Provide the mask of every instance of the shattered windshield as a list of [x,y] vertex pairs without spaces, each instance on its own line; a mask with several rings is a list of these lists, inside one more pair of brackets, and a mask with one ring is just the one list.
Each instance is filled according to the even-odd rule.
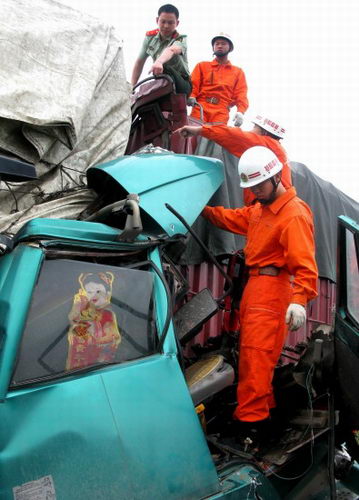
[[153,274],[149,271],[130,269],[78,261],[61,259],[45,261],[33,294],[31,306],[24,331],[16,366],[11,383],[12,387],[40,379],[51,379],[79,369],[110,363],[118,363],[150,355],[155,352],[157,335],[155,322]]

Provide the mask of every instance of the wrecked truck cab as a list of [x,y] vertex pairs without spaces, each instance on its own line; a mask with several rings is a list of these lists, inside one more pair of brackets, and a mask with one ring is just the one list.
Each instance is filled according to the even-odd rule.
[[[80,498],[147,499],[262,498],[266,499],[323,498],[330,493],[327,462],[346,486],[354,486],[359,476],[359,467],[349,458],[337,459],[333,437],[334,425],[343,433],[337,446],[346,441],[354,458],[356,451],[356,399],[347,378],[358,362],[355,341],[359,335],[356,295],[358,280],[358,225],[347,219],[340,219],[339,265],[343,287],[339,292],[337,326],[328,341],[335,339],[337,362],[340,358],[339,349],[345,349],[334,375],[339,391],[326,376],[323,343],[314,343],[312,355],[309,347],[297,365],[297,388],[291,378],[277,388],[288,410],[302,409],[303,395],[309,395],[310,408],[298,413],[268,450],[260,456],[247,452],[224,434],[235,404],[237,344],[235,338],[225,337],[226,345],[215,343],[193,359],[181,347],[198,332],[198,325],[217,312],[224,295],[215,300],[207,291],[182,305],[186,285],[167,253],[167,246],[181,240],[187,229],[183,219],[192,224],[223,179],[222,163],[217,160],[152,151],[149,155],[133,155],[88,170],[89,185],[98,192],[98,199],[82,215],[82,220],[35,219],[24,225],[0,260],[0,395],[1,499],[46,497],[73,500]],[[329,408],[328,390],[333,391],[337,402]],[[182,221],[175,216],[175,211],[184,216]],[[351,365],[342,368],[351,355]]]
[[[169,202],[192,222],[221,182],[223,175],[221,161],[164,155],[142,158],[123,158],[88,175],[98,186],[103,182],[107,195],[117,197],[116,190],[136,191],[151,220],[150,232],[135,236],[131,242],[121,240],[122,229],[104,223],[74,220],[35,219],[26,224],[14,238],[13,248],[0,258],[1,361],[0,366],[1,471],[2,475],[0,494],[2,499],[20,498],[25,492],[32,498],[39,494],[69,500],[77,498],[170,498],[174,499],[225,498],[237,493],[246,496],[259,472],[251,464],[225,469],[219,475],[210,452],[178,359],[178,350],[172,318],[172,304],[161,261],[161,248],[166,234],[185,232],[172,215],[165,209],[164,203]],[[153,221],[160,227],[161,239],[155,239]],[[130,186],[131,174],[141,188]],[[262,477],[260,489],[268,482]]]

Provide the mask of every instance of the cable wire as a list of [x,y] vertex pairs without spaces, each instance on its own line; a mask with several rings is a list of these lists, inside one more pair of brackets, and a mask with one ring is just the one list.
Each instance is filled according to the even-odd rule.
[[285,477],[280,475],[273,470],[269,467],[268,471],[278,478],[282,480],[290,481],[299,479],[306,475],[314,464],[314,456],[313,452],[314,444],[313,419],[313,401],[311,392],[312,384],[312,379],[314,372],[315,367],[313,363],[308,371],[306,379],[306,387],[308,395],[308,400],[309,400],[308,404],[310,411],[310,423],[307,427],[302,437],[306,435],[309,429],[311,430],[310,460],[310,464],[305,470],[304,472],[296,476],[290,477]]

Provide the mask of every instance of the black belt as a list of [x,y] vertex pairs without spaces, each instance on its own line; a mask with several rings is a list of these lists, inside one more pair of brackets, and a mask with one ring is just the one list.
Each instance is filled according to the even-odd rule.
[[220,100],[219,98],[215,97],[207,97],[206,96],[205,101],[212,104],[218,104]]
[[281,268],[279,268],[275,266],[269,265],[270,266],[258,267],[254,267],[249,269],[249,274],[252,275],[260,275],[277,276],[280,274]]

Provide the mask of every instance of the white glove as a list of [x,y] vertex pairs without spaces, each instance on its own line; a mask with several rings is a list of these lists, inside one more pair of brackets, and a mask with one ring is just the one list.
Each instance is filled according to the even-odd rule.
[[234,118],[234,126],[236,127],[240,127],[242,125],[244,118],[244,117],[243,113],[239,112],[237,112]]
[[306,319],[306,310],[302,305],[294,303],[291,303],[288,307],[286,314],[285,320],[288,325],[290,330],[296,330],[300,328],[304,323]]
[[197,102],[195,97],[188,97],[187,100],[187,105],[189,106],[193,106],[191,107],[195,106],[195,105]]

